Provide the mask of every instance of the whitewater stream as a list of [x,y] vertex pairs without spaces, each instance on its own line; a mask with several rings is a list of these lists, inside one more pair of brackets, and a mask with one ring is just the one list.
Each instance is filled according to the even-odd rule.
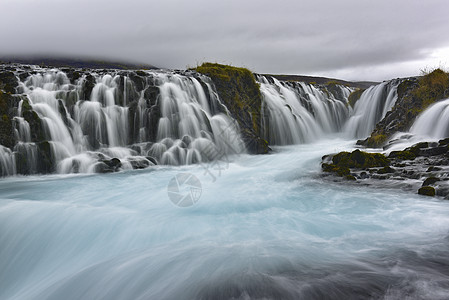
[[[131,170],[110,174],[82,174],[15,177],[3,178],[0,183],[0,299],[299,299],[447,299],[449,286],[449,202],[392,190],[335,184],[319,176],[321,155],[351,148],[354,142],[334,139],[304,145],[275,147],[273,154],[258,156],[243,155],[205,164],[184,166],[157,166],[142,170]],[[197,202],[190,207],[179,207],[170,200],[166,187],[178,173],[193,174],[201,184],[200,196],[195,195]]]

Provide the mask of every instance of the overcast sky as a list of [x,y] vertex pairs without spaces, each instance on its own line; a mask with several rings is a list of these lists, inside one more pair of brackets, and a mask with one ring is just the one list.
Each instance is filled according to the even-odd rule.
[[182,69],[206,61],[217,62],[247,67],[259,73],[320,75],[351,80],[381,80],[418,74],[420,69],[441,66],[449,67],[449,0],[316,0],[312,1],[270,0],[247,1],[243,0],[124,0],[0,0],[0,26],[1,30],[0,55],[51,54],[74,56],[89,56],[152,64],[161,67]]

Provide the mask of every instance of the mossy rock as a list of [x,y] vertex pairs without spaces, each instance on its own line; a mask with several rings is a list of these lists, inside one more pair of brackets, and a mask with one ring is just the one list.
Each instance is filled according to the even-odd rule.
[[421,187],[418,191],[418,194],[428,196],[435,196],[436,192],[435,193],[435,188],[430,186],[423,186],[425,187]]
[[442,70],[438,68],[426,74],[419,79],[419,87],[413,91],[413,95],[421,101],[421,106],[417,108],[420,112],[427,108],[431,104],[440,99],[444,98],[446,90],[449,89],[449,75]]
[[416,119],[416,117],[430,105],[438,101],[449,97],[449,74],[440,69],[436,69],[428,72],[419,78],[410,78],[401,82],[397,89],[398,99],[392,109],[387,114],[384,119],[378,123],[368,139],[360,142],[359,144],[371,147],[376,144],[375,137],[380,135],[384,135],[388,138],[398,131],[407,131]]
[[16,87],[18,86],[18,82],[17,78],[13,72],[9,71],[4,71],[0,72],[0,90],[2,90],[6,92],[7,93],[14,94],[16,91]]
[[263,130],[260,126],[261,122],[261,110],[262,98],[259,85],[256,81],[253,73],[245,68],[240,68],[227,65],[212,63],[203,63],[202,65],[195,68],[196,72],[209,76],[213,82],[219,96],[228,109],[232,117],[237,120],[248,151],[255,154],[269,152],[269,147],[262,138],[261,140],[261,134]]
[[348,103],[353,109],[355,105],[355,104],[360,98],[363,93],[366,89],[357,89],[351,93],[348,98]]
[[377,173],[379,174],[383,174],[394,173],[395,171],[395,169],[391,168],[393,167],[387,166],[385,167],[384,167],[378,170]]
[[357,149],[351,153],[347,152],[341,152],[334,156],[333,156],[332,160],[335,165],[351,168],[360,168],[360,169],[376,167],[382,167],[389,166],[390,162],[387,157],[382,154],[378,153],[371,153],[363,152]]
[[343,177],[349,175],[350,175],[350,169],[347,167],[343,167],[332,164],[323,163],[322,166],[323,171],[336,174],[338,176]]
[[390,161],[383,154],[377,153],[369,153],[363,152],[359,150],[356,150],[351,153],[349,152],[341,152],[337,154],[332,157],[332,163],[322,163],[322,167],[323,171],[333,173],[338,176],[347,178],[350,173],[350,168],[365,169],[373,168],[378,167],[389,167]]
[[402,151],[393,151],[389,154],[389,158],[395,158],[401,160],[413,160],[417,157],[415,153],[414,153],[410,151],[404,150]]
[[3,92],[0,89],[0,144],[6,147],[11,148],[15,145],[15,140],[14,133],[12,123],[13,114],[11,110],[13,102],[14,102],[11,95]]
[[352,181],[356,181],[356,180],[355,176],[351,175],[346,175],[344,178],[347,180]]
[[388,139],[388,136],[384,134],[372,134],[371,136],[364,140],[360,140],[356,143],[359,145],[363,145],[367,147],[376,148],[380,148],[383,146],[384,146]]
[[416,82],[411,80],[405,80],[399,84],[397,89],[398,97],[400,97],[404,96],[407,92],[408,91],[412,89],[416,86]]
[[25,120],[29,123],[31,131],[31,138],[32,142],[41,142],[46,141],[46,136],[44,126],[40,118],[37,113],[33,110],[27,98],[24,98],[22,104],[22,115]]

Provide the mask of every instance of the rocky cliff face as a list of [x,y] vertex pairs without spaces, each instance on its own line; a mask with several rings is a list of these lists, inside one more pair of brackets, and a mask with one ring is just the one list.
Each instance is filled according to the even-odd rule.
[[206,75],[212,79],[218,94],[220,98],[224,103],[232,116],[238,123],[247,148],[251,153],[262,154],[269,152],[268,142],[261,138],[261,111],[262,99],[259,87],[255,79],[254,74],[247,69],[211,63],[205,63],[194,69],[198,72]]

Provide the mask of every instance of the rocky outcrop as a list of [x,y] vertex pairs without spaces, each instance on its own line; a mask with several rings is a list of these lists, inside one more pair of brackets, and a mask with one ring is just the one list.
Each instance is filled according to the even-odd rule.
[[438,101],[449,97],[449,74],[439,69],[437,69],[419,78],[409,78],[405,80],[397,88],[398,98],[394,107],[387,114],[376,126],[371,135],[367,139],[358,141],[358,144],[369,147],[382,147],[393,134],[399,131],[407,131],[412,125],[419,113],[423,111],[430,105]]
[[338,178],[351,181],[357,184],[367,185],[377,187],[393,187],[411,190],[423,195],[431,196],[436,195],[449,199],[449,139],[445,139],[435,143],[422,142],[400,151],[394,151],[390,153],[388,157],[379,153],[366,153],[356,149],[353,153],[343,152],[333,155],[328,155],[323,157],[322,167],[324,176],[328,178]]
[[250,153],[257,154],[261,154],[268,153],[269,149],[267,141],[261,138],[261,109],[262,97],[260,93],[259,86],[256,81],[253,73],[247,69],[212,63],[205,63],[194,69],[198,72],[209,76],[212,80],[219,96],[228,109],[232,117],[237,120],[247,149]]
[[360,89],[360,88],[355,90],[349,95],[348,99],[348,103],[353,109],[355,105],[355,104],[360,98],[363,93],[366,89]]
[[4,91],[0,90],[0,144],[6,147],[11,148],[15,145],[15,139],[13,127],[13,120],[17,106],[17,98],[10,94]]

